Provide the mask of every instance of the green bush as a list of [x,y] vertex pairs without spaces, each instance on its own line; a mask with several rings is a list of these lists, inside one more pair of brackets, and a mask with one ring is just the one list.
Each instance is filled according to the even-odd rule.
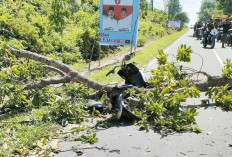
[[[15,43],[21,43],[21,48],[45,55],[53,53],[62,54],[57,56],[63,57],[64,55],[67,59],[59,59],[65,61],[65,63],[73,63],[77,60],[83,60],[88,61],[89,59],[96,60],[99,58],[99,53],[101,54],[100,59],[110,53],[115,53],[121,46],[102,46],[101,51],[100,50],[98,41],[99,27],[99,12],[98,8],[99,2],[91,1],[82,2],[59,0],[50,0],[45,2],[37,0],[32,1],[18,0],[17,1],[11,0],[3,0],[0,12],[0,37],[10,43],[13,38]],[[144,11],[140,10],[141,14],[139,18],[138,46],[142,46],[149,40],[159,38],[167,34],[174,33],[171,29],[167,28],[167,12],[156,10],[152,11],[148,10]],[[73,55],[72,61],[66,61]],[[19,45],[17,44],[12,46]]]

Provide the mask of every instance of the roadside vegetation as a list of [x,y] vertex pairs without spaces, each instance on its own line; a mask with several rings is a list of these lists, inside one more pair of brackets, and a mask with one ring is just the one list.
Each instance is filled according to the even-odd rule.
[[201,7],[199,13],[199,21],[206,22],[211,18],[213,14],[226,15],[228,15],[231,20],[232,11],[231,10],[232,1],[228,0],[202,0],[201,5]]
[[[139,67],[144,68],[145,68],[148,62],[157,57],[158,53],[158,50],[163,49],[164,49],[169,45],[179,38],[182,35],[188,31],[188,29],[183,29],[182,31],[166,36],[156,41],[156,42],[145,47],[140,51],[136,52],[136,55],[128,62],[135,62]],[[99,70],[97,70],[86,75],[89,77],[99,82],[107,84],[113,82],[119,82],[123,80],[116,74],[111,74],[110,76],[106,77],[105,76],[112,67],[110,66],[106,66],[108,67],[102,68]]]

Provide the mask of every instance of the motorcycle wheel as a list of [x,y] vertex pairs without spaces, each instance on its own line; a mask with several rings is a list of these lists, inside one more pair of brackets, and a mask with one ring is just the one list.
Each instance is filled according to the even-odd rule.
[[229,38],[227,36],[225,44],[226,42],[227,45],[228,47],[229,43]]
[[141,118],[136,115],[136,114],[131,111],[130,110],[126,105],[123,105],[122,116],[122,117],[135,120],[141,120]]
[[120,94],[115,97],[115,102],[114,102],[116,110],[116,115],[117,119],[120,119],[122,114],[123,106],[124,104],[122,98],[122,94]]
[[206,40],[207,39],[204,39],[203,46],[205,49],[207,45]]
[[215,39],[213,38],[211,38],[211,48],[213,49],[215,45]]

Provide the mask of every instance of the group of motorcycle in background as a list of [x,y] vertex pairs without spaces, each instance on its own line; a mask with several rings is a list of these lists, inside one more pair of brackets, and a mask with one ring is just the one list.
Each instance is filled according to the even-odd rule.
[[209,19],[208,23],[201,22],[197,22],[194,26],[194,30],[193,37],[196,37],[198,41],[199,40],[203,40],[202,41],[203,46],[205,49],[208,44],[211,47],[209,48],[214,48],[215,44],[215,41],[220,42],[222,42],[222,48],[225,48],[225,45],[230,46],[232,46],[232,21],[229,21],[228,19],[220,21],[213,21],[213,19]]

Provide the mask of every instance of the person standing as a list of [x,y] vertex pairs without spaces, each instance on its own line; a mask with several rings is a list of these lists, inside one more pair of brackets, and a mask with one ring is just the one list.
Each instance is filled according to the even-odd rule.
[[131,15],[127,16],[127,12],[126,8],[122,8],[121,11],[121,17],[122,17],[118,22],[118,30],[121,31],[126,31],[130,32],[131,30]]
[[103,16],[103,30],[113,31],[117,31],[117,20],[114,19],[114,7],[109,7],[107,14],[109,16]]
[[228,33],[229,28],[230,30],[230,22],[227,18],[226,21],[223,22],[222,26],[223,30],[222,43],[222,48],[225,48],[224,43],[225,45],[227,35]]
[[207,30],[210,34],[211,30],[213,30],[215,28],[213,23],[213,19],[210,19],[207,25]]

